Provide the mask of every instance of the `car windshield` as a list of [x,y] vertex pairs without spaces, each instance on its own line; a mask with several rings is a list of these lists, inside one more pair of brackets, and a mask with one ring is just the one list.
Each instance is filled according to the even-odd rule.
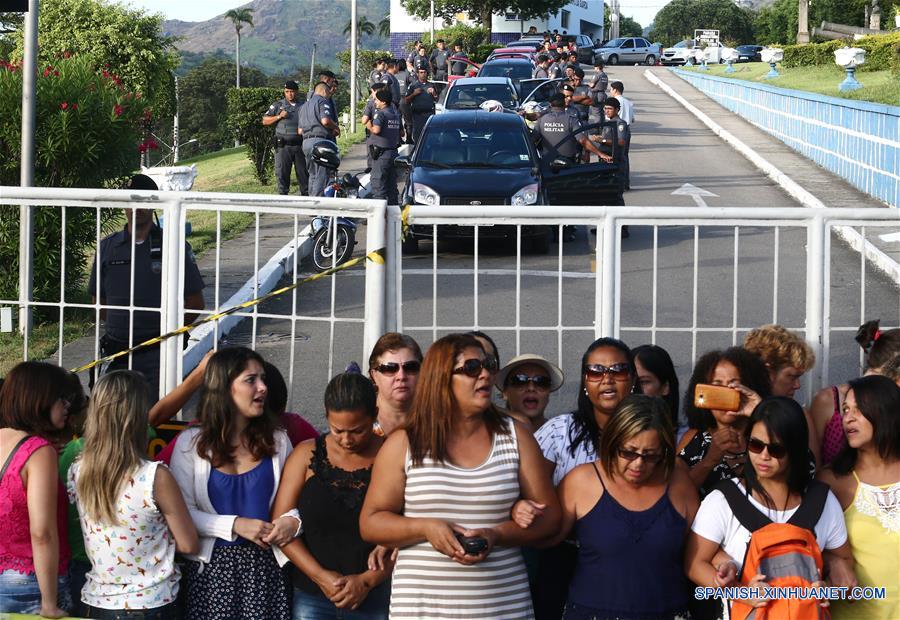
[[469,84],[452,87],[449,91],[445,105],[449,108],[475,108],[487,100],[497,100],[506,108],[514,108],[517,104],[515,93],[509,88],[508,84]]
[[520,63],[506,63],[502,62],[490,63],[484,65],[479,73],[479,77],[507,77],[515,80],[532,78],[532,70],[529,63],[524,62]]
[[615,48],[620,47],[625,40],[624,38],[618,38],[608,41],[601,46],[603,48]]
[[676,48],[693,47],[693,41],[689,41],[685,40],[686,41],[681,41],[673,46],[674,47]]
[[524,132],[520,129],[508,128],[468,127],[464,129],[450,128],[430,128],[425,134],[418,148],[417,165],[440,167],[450,166],[454,168],[523,168],[532,166],[531,158]]

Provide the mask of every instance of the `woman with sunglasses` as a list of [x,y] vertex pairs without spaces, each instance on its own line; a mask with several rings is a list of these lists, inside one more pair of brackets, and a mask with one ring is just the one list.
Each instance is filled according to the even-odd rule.
[[[552,473],[552,483],[557,487],[565,476],[577,466],[592,462],[598,458],[602,431],[620,403],[632,392],[635,381],[630,349],[622,341],[611,338],[600,338],[591,343],[581,360],[581,376],[576,411],[556,416],[541,427],[535,435],[544,457],[546,466]],[[565,604],[568,587],[576,562],[576,549],[574,541],[565,541],[541,552],[534,594],[535,609],[537,618],[560,618]]]
[[558,541],[572,529],[578,542],[577,565],[568,590],[568,598],[563,616],[564,620],[586,620],[590,618],[636,618],[673,619],[686,617],[690,591],[683,569],[683,555],[686,536],[699,504],[697,493],[687,476],[675,476],[674,430],[667,404],[658,397],[633,395],[624,399],[606,425],[600,439],[599,459],[577,467],[564,478],[559,489],[563,517]]
[[375,432],[380,436],[387,436],[405,423],[415,392],[422,360],[421,349],[415,340],[409,336],[394,332],[389,332],[381,336],[376,343],[369,358],[369,375],[375,387],[377,395],[377,419],[375,423]]
[[[541,464],[540,451],[532,436],[522,425],[497,411],[490,402],[496,363],[473,337],[454,333],[433,343],[423,363],[420,381],[406,427],[390,435],[376,457],[371,482],[359,520],[363,540],[400,550],[392,579],[390,617],[433,618],[472,618],[521,620],[533,617],[529,588],[520,547],[550,536],[558,525],[558,503]],[[510,521],[510,509],[520,496],[546,505],[543,516],[525,530]]]
[[831,486],[842,507],[855,563],[855,573],[860,586],[886,587],[886,598],[882,600],[861,600],[851,603],[837,602],[832,605],[835,618],[848,617],[870,620],[900,618],[900,545],[900,414],[900,388],[887,377],[872,375],[851,380],[842,407],[842,421],[847,445],[834,460],[831,468],[820,472],[820,479]]
[[[798,509],[810,487],[812,478],[808,465],[808,430],[803,410],[794,400],[786,397],[772,397],[762,401],[753,411],[743,432],[743,438],[749,454],[749,461],[740,478],[723,481],[719,484],[735,485],[741,493],[747,495],[752,506],[773,523],[787,523]],[[750,532],[739,522],[723,492],[717,488],[711,491],[703,500],[692,525],[685,555],[685,569],[692,582],[701,587],[722,587],[731,583],[740,571],[750,539]],[[834,495],[828,490],[823,509],[814,526],[816,541],[825,558],[844,565],[853,563],[840,505]],[[751,587],[765,587],[767,575],[754,575],[749,582]],[[719,551],[724,551],[729,559],[721,563]],[[764,607],[765,600],[754,600],[751,604]],[[832,566],[827,564],[825,574]]]
[[[768,372],[760,358],[741,347],[732,347],[723,351],[717,350],[707,352],[696,363],[684,397],[688,422],[691,427],[678,444],[678,456],[689,469],[689,475],[698,489],[702,499],[719,481],[740,476],[746,460],[746,445],[744,437],[748,419],[755,406],[770,393],[770,381]],[[693,400],[697,384],[709,384],[733,388],[741,393],[739,411],[710,410],[698,408]]]
[[508,414],[522,423],[534,433],[546,422],[545,413],[551,392],[558,390],[564,382],[564,375],[558,367],[537,354],[523,354],[514,358],[498,372],[495,378],[495,385],[502,392]]

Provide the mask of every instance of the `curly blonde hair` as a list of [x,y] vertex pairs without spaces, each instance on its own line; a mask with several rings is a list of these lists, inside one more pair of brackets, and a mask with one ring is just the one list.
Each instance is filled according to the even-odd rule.
[[790,331],[778,324],[769,324],[751,330],[744,339],[744,348],[756,354],[774,371],[790,366],[807,373],[815,364],[815,355],[808,343],[799,334]]

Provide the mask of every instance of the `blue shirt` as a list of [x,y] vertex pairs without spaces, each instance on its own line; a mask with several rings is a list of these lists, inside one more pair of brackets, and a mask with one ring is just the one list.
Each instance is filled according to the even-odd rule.
[[[217,513],[223,515],[236,515],[240,517],[270,521],[270,501],[275,490],[274,473],[271,457],[265,457],[254,468],[241,474],[224,474],[213,467],[207,485],[210,500]],[[248,543],[248,541],[239,535],[235,541],[227,541],[223,539],[216,539],[215,546],[228,546]]]

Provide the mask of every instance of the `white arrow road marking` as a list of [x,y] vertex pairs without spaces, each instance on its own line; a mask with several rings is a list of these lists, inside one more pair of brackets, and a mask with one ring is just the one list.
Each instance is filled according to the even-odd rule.
[[900,242],[900,232],[895,232],[897,233],[892,233],[879,235],[880,239],[886,242]]
[[686,183],[676,190],[672,192],[672,195],[687,195],[691,197],[697,206],[702,207],[706,207],[707,205],[703,197],[718,197],[718,195],[688,183]]

